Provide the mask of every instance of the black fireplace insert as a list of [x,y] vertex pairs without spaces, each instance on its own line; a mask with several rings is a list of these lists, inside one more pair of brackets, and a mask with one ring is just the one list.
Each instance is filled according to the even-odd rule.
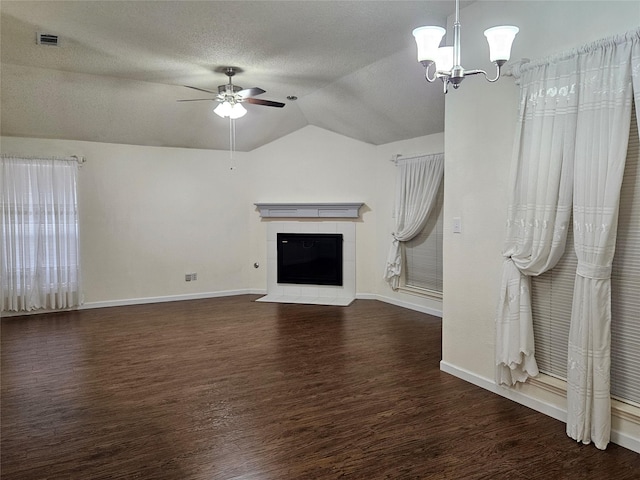
[[277,283],[343,286],[343,234],[277,233]]

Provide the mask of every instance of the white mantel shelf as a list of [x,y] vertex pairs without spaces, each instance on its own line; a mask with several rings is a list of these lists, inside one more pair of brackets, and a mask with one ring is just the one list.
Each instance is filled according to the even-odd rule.
[[255,203],[259,210],[260,216],[264,218],[359,218],[359,208],[365,203],[348,203],[340,202],[338,203]]

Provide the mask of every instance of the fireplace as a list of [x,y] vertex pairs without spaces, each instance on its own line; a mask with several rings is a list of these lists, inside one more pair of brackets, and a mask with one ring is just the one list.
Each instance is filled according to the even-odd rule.
[[[356,225],[363,202],[333,202],[331,203],[255,203],[261,217],[267,221],[267,295],[256,300],[262,302],[295,303],[347,306],[356,299]],[[314,243],[312,249],[308,243],[310,234],[316,242],[321,238],[323,243]],[[280,261],[285,264],[285,272],[279,272],[278,265]],[[297,219],[294,221],[271,221],[276,218],[285,219]],[[310,276],[307,270],[309,266],[316,271]],[[280,243],[280,238],[286,238],[287,244]],[[282,234],[287,235],[295,234],[295,237],[281,237]],[[279,261],[279,253],[282,249],[283,253]],[[314,248],[316,253],[308,255]]]
[[[333,221],[323,219],[317,222],[305,220],[303,221],[269,221],[267,225],[267,295],[257,300],[264,302],[291,303],[299,303],[348,306],[355,298],[356,290],[356,223],[351,221]],[[342,276],[341,284],[334,284],[312,283],[282,283],[278,278],[278,249],[281,245],[277,237],[282,234],[300,234],[302,238],[309,236],[328,235],[342,240],[341,245],[342,260],[340,269]]]
[[328,285],[343,286],[343,234],[299,233],[277,233],[277,283],[284,284]]

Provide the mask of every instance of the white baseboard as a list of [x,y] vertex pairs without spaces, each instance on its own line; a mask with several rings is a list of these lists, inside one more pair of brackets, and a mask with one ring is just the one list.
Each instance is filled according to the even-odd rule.
[[[567,419],[567,414],[566,410],[550,403],[514,389],[496,385],[493,380],[478,375],[474,373],[456,366],[444,361],[440,361],[440,370],[473,384],[479,387],[509,399],[565,423]],[[640,439],[623,432],[611,429],[611,442],[640,454]]]
[[[200,299],[222,297],[247,294],[266,295],[267,289],[240,289],[238,290],[233,290],[192,294],[176,295],[156,297],[147,297],[96,302],[88,302],[78,307],[78,309],[105,308],[103,307],[121,306],[178,301]],[[442,311],[413,303],[399,300],[389,297],[373,294],[365,294],[356,294],[356,299],[372,300],[376,300],[391,304],[412,310],[442,318]],[[16,314],[23,315],[24,311]]]
[[[266,295],[267,289],[240,289],[234,290],[190,294],[134,298],[92,302],[85,303],[80,306],[71,309],[59,310],[35,310],[27,312],[2,312],[2,317],[20,316],[33,314],[50,313],[61,311],[69,311],[122,306],[179,301],[212,298],[247,294]],[[442,311],[407,302],[375,294],[361,293],[356,295],[356,299],[371,300],[376,300],[391,304],[412,310],[442,318]]]
[[372,294],[365,294],[359,293],[355,295],[357,299],[376,300],[423,313],[442,318],[442,310],[428,307],[418,304],[380,295]]
[[211,298],[250,294],[254,292],[245,288],[240,290],[233,290],[213,292],[209,292],[155,297],[147,297],[127,299],[112,300],[99,302],[89,302],[77,307],[81,310],[86,309],[134,305],[155,303],[179,301]]

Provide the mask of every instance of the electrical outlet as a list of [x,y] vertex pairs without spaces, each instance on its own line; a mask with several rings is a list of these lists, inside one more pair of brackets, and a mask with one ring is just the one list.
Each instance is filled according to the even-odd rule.
[[192,281],[196,281],[197,279],[197,273],[193,273],[191,274],[192,280]]

